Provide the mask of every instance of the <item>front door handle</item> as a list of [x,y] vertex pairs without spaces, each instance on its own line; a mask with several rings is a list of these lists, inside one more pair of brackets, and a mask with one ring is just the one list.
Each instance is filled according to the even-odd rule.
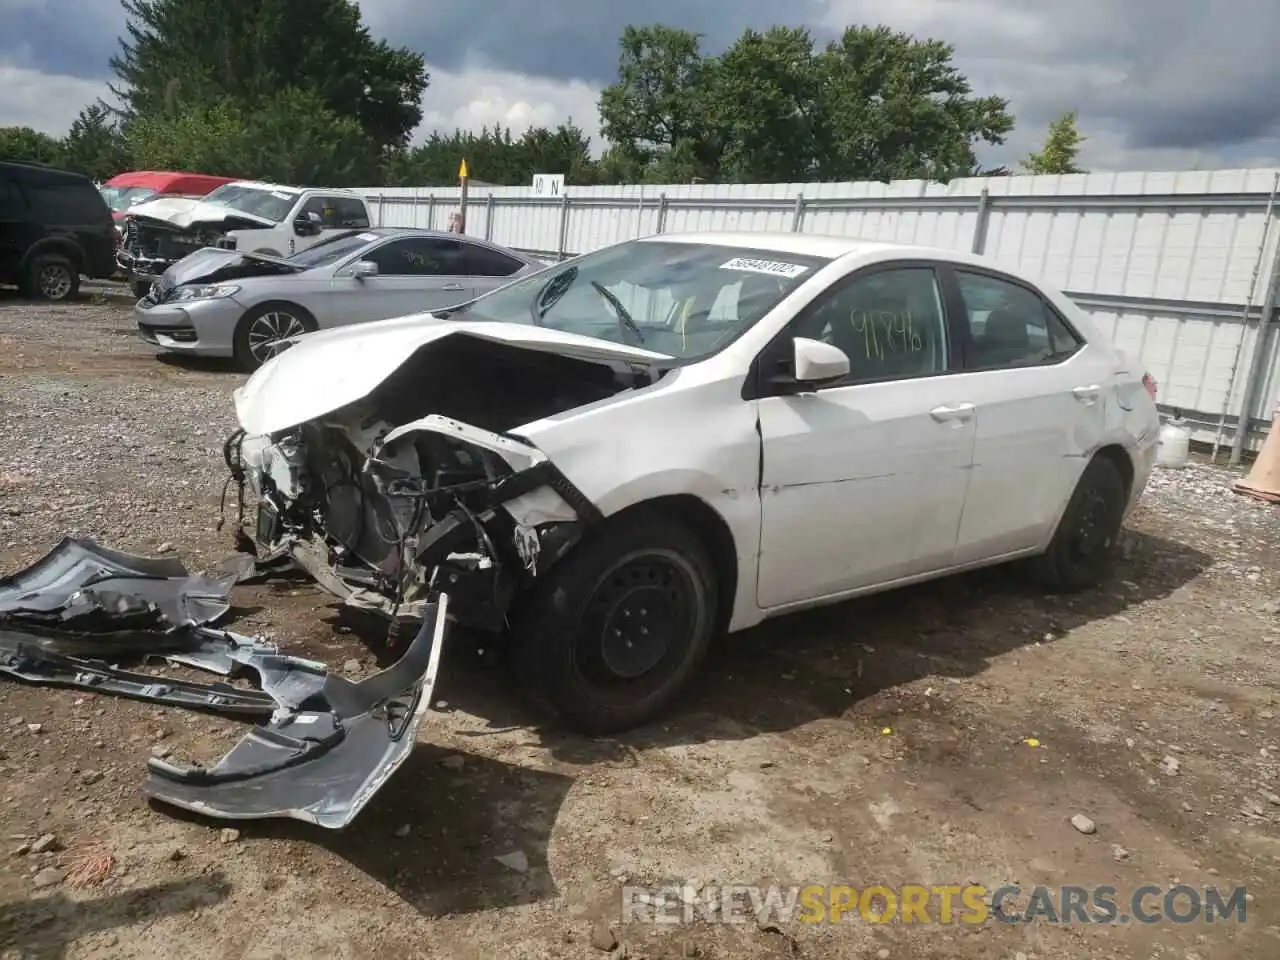
[[1072,395],[1079,401],[1086,404],[1091,404],[1095,402],[1100,395],[1102,390],[1101,386],[1095,384],[1086,386],[1078,386],[1072,389]]
[[972,418],[975,408],[973,403],[964,402],[939,406],[930,411],[932,418],[939,422],[966,421]]
[[446,283],[442,285],[441,289],[445,291],[461,291],[464,289],[462,285],[458,283]]

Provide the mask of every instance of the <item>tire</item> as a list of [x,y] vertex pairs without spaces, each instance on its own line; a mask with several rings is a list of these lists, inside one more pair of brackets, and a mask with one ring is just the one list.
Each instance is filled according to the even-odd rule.
[[140,299],[146,296],[150,291],[152,284],[150,281],[135,280],[130,283],[132,293],[136,299]]
[[534,703],[552,713],[580,734],[601,735],[617,733],[653,719],[681,692],[704,659],[713,631],[719,599],[717,579],[710,558],[698,538],[684,526],[654,511],[641,511],[606,525],[564,558],[526,598],[513,622],[510,652],[519,685]]
[[266,350],[261,346],[265,341],[258,339],[270,333],[272,329],[284,336],[292,336],[314,331],[319,327],[310,313],[296,304],[280,302],[263,304],[246,312],[237,325],[234,337],[234,356],[236,364],[245,372],[253,372],[280,349]]
[[59,254],[42,254],[34,257],[28,265],[25,274],[23,288],[30,295],[49,302],[62,302],[74,298],[79,292],[80,278],[77,266],[69,257]]
[[1071,593],[1097,586],[1110,574],[1113,568],[1128,495],[1123,477],[1115,464],[1105,457],[1095,457],[1084,470],[1046,552],[1033,560],[1032,571],[1038,581],[1051,592]]

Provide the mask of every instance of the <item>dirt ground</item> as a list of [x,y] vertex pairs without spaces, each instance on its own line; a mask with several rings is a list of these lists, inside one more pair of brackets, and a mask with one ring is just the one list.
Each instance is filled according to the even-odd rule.
[[[245,729],[226,721],[76,692],[0,685],[0,958],[567,958],[603,956],[724,958],[1273,958],[1280,955],[1280,612],[1280,510],[1229,493],[1230,472],[1203,466],[1158,474],[1127,531],[1123,564],[1105,589],[1069,599],[1044,599],[1007,570],[989,571],[778,621],[721,642],[697,687],[665,722],[614,740],[587,741],[542,726],[478,652],[461,640],[448,646],[436,705],[408,762],[350,828],[330,832],[289,821],[239,825],[240,834],[145,803],[140,789],[148,756],[170,750],[175,760],[219,757]],[[229,393],[243,378],[222,365],[163,362],[133,337],[127,301],[99,297],[57,308],[0,296],[0,574],[34,561],[68,531],[141,553],[175,550],[192,569],[206,569],[231,552],[229,533],[214,531],[223,477],[219,445],[233,424]],[[689,883],[696,898],[724,884],[979,885],[1113,885],[1122,910],[1140,885],[1248,888],[1245,923],[872,923],[854,913],[826,926],[773,920],[712,924],[700,908],[691,923],[621,923],[622,885]],[[342,668],[374,669],[378,635],[348,626],[320,591],[303,582],[237,588],[233,625]],[[98,856],[106,877],[77,886],[77,871]],[[1093,834],[1071,826],[1078,813],[1094,821]]]

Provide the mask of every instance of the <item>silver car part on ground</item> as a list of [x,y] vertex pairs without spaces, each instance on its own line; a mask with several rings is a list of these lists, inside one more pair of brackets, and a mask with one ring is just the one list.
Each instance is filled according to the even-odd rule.
[[269,723],[256,727],[213,767],[183,767],[152,757],[144,790],[149,797],[193,812],[228,819],[293,818],[331,829],[345,827],[407,758],[434,693],[446,627],[448,596],[443,593],[424,613],[422,627],[402,657],[388,669],[357,683],[325,671],[321,664],[311,669],[292,658],[250,654],[243,664],[259,674],[262,688],[279,704]]

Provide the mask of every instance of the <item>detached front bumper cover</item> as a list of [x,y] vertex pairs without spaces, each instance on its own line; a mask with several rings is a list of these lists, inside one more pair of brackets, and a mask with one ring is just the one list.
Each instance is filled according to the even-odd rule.
[[[359,683],[329,673],[323,663],[281,654],[274,644],[203,625],[227,612],[231,585],[255,573],[253,558],[241,558],[219,579],[190,575],[178,560],[135,557],[68,537],[32,567],[0,581],[0,676],[29,684],[80,689],[165,705],[261,721],[213,768],[185,767],[152,759],[144,792],[163,803],[226,819],[293,818],[334,829],[347,825],[408,756],[434,691],[446,627],[447,595],[426,606],[422,627],[402,658],[387,669]],[[201,684],[118,668],[123,658],[157,658],[232,678],[254,674],[260,690],[223,683]]]

